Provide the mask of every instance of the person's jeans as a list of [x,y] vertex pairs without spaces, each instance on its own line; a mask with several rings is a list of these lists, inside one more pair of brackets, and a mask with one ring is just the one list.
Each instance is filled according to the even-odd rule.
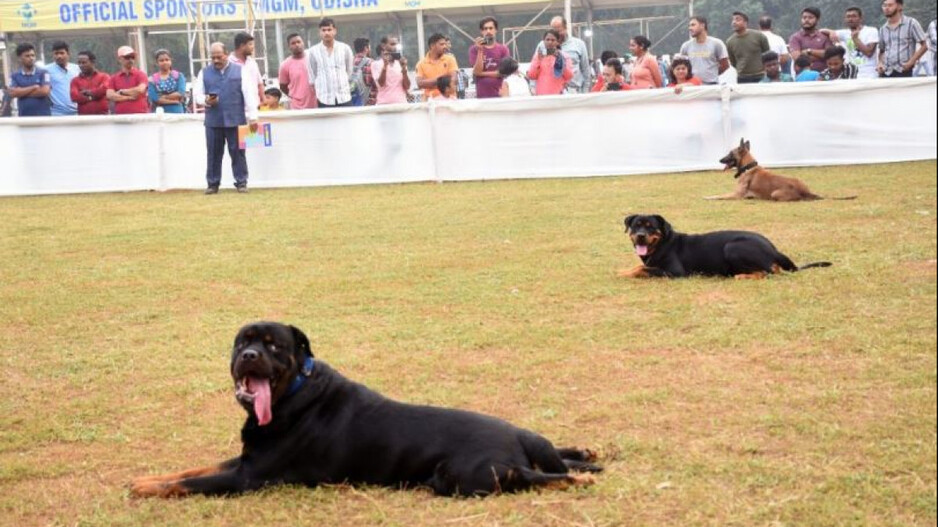
[[332,104],[328,104],[324,103],[319,99],[318,104],[318,108],[329,108],[344,107],[348,107],[353,105],[351,100],[344,103]]
[[238,147],[238,127],[226,127],[220,128],[206,127],[207,163],[206,179],[208,187],[218,187],[221,182],[221,173],[226,141],[236,186],[239,187],[247,185],[248,173],[245,151]]

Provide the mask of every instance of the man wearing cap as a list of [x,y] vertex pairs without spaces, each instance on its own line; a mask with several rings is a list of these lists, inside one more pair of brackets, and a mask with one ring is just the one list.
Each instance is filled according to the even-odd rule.
[[828,35],[818,30],[817,26],[821,17],[821,10],[816,7],[807,7],[802,10],[801,17],[801,24],[802,30],[793,34],[789,40],[790,53],[792,60],[797,60],[799,56],[806,55],[811,61],[811,69],[818,72],[823,71],[827,67],[824,58],[826,48],[834,45]]
[[246,74],[240,65],[230,61],[223,43],[215,42],[209,47],[212,66],[201,69],[193,86],[193,95],[196,103],[205,106],[205,123],[207,149],[206,194],[217,194],[221,181],[221,169],[226,142],[230,157],[236,188],[241,194],[247,192],[248,169],[244,150],[239,149],[238,126],[249,124],[252,131],[256,131],[258,111],[257,87],[251,75]]
[[117,53],[121,67],[120,71],[111,75],[108,85],[107,100],[114,102],[114,114],[127,114],[148,113],[147,88],[148,79],[145,73],[134,67],[136,55],[134,49],[129,46],[121,46]]

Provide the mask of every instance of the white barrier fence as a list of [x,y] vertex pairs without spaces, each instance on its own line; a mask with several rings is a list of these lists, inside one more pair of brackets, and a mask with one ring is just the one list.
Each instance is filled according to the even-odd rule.
[[[800,166],[888,162],[936,158],[938,145],[935,78],[688,88],[678,96],[671,90],[646,90],[588,95],[432,102],[428,104],[265,113],[261,118],[272,123],[273,147],[248,150],[249,186],[257,188],[406,182],[613,175],[670,172],[720,168],[717,160],[742,137],[750,140],[758,160],[766,166]],[[139,115],[123,116],[0,119],[0,195],[12,195],[205,188],[205,133],[200,115]],[[223,186],[234,184],[226,155]]]

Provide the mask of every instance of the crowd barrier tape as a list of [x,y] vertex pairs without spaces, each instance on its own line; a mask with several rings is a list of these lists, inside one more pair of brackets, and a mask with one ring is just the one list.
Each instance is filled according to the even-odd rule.
[[[717,161],[742,138],[750,140],[756,158],[765,166],[811,166],[879,163],[937,158],[936,80],[932,78],[686,88],[679,96],[669,89],[511,99],[442,101],[376,107],[267,112],[261,117],[271,124],[273,147],[247,150],[251,188],[596,176],[681,172],[722,168]],[[205,188],[205,133],[201,115],[139,115],[0,119],[0,196]],[[227,155],[224,163],[223,186],[234,186]]]

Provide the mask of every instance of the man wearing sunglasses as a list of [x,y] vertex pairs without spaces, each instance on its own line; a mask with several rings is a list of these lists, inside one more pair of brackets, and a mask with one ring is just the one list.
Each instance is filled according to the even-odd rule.
[[148,79],[145,73],[135,67],[136,55],[134,49],[129,46],[121,46],[117,52],[118,60],[121,65],[121,70],[110,77],[106,98],[114,103],[114,114],[127,114],[148,113],[147,90]]

